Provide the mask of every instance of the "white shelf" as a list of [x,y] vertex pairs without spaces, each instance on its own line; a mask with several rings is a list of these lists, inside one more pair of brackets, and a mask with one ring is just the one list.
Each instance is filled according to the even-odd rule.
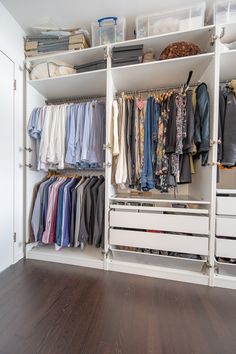
[[202,51],[212,51],[214,47],[210,46],[211,37],[214,32],[215,26],[206,26],[198,29],[183,31],[174,32],[165,34],[158,35],[142,38],[125,41],[111,44],[111,47],[117,47],[134,45],[143,44],[144,48],[144,51],[152,47],[158,59],[163,49],[164,50],[166,46],[172,43],[180,41],[187,41],[192,42],[198,45]]
[[104,268],[104,262],[102,253],[100,249],[93,246],[86,246],[85,250],[81,251],[80,249],[74,248],[64,248],[58,251],[56,250],[54,245],[39,245],[31,249],[27,250],[26,258],[36,260],[46,261],[66,264],[80,266],[102,269]]
[[172,197],[174,196],[170,196],[167,194],[148,196],[134,196],[127,194],[117,194],[117,195],[110,197],[110,201],[116,201],[129,202],[127,201],[134,202],[138,202],[142,203],[147,202],[154,202],[161,203],[166,202],[171,203],[192,204],[199,204],[210,205],[210,202],[208,201],[199,200],[195,199],[190,196],[186,195],[179,195],[175,198]]
[[214,286],[217,287],[232,289],[235,289],[236,291],[236,277],[221,275],[215,275],[214,280]]
[[81,96],[91,96],[104,95],[105,97],[106,91],[106,68],[101,70],[93,71],[52,78],[36,80],[29,80],[28,83],[33,87],[43,96],[48,100],[53,99],[57,99],[74,97]]
[[111,68],[115,88],[119,91],[125,90],[126,91],[131,90],[152,89],[154,88],[178,86],[186,82],[189,71],[193,70],[193,75],[191,80],[191,84],[197,84],[201,78],[208,65],[215,56],[211,53],[166,60],[125,66],[121,67]]
[[228,51],[225,52],[222,52],[220,56],[220,82],[225,82],[223,81],[231,80],[236,78],[235,64],[236,60],[236,49]]
[[183,208],[165,207],[156,207],[150,206],[150,207],[131,205],[125,205],[115,204],[111,204],[110,207],[110,209],[122,210],[136,210],[149,211],[171,212],[187,214],[203,214],[207,215],[209,214],[209,210],[200,208]]
[[236,193],[236,189],[217,189],[217,195],[226,194],[230,194],[235,195]]
[[220,287],[234,289],[236,289],[236,264],[223,262],[219,261],[215,261],[217,262],[215,263],[218,268],[218,272],[219,273],[215,274],[214,283],[215,286]]
[[113,254],[113,260],[112,258],[108,260],[108,270],[133,274],[149,276],[157,278],[173,280],[208,285],[208,275],[202,273],[202,268],[204,264],[204,260],[196,260],[151,254],[147,254],[140,252],[135,252],[119,250],[112,250]]
[[26,64],[31,63],[35,65],[41,62],[57,60],[62,61],[70,65],[75,65],[84,64],[101,59],[104,59],[104,54],[107,50],[107,46],[106,45],[102,45],[102,46],[93,47],[79,50],[75,50],[59,52],[55,53],[48,53],[43,55],[32,57],[30,57],[26,59]]

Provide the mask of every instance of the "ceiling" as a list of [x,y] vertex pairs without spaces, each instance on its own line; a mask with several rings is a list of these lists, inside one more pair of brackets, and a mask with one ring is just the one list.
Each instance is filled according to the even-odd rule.
[[[29,33],[32,26],[46,24],[50,23],[55,24],[60,28],[69,27],[83,26],[90,30],[91,21],[92,22],[99,18],[107,16],[124,16],[127,21],[127,37],[132,39],[135,26],[135,17],[144,14],[156,12],[167,9],[175,9],[187,5],[188,7],[190,3],[200,3],[196,0],[167,0],[163,1],[153,0],[90,0],[49,0],[0,0],[2,3],[26,32]],[[215,0],[206,0],[208,11],[211,7],[212,3]]]

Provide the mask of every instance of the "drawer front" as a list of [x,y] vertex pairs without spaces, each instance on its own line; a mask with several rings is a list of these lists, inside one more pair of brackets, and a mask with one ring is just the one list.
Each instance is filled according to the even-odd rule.
[[217,216],[216,219],[216,234],[217,236],[234,237],[236,238],[236,217],[226,216]]
[[224,197],[218,196],[217,198],[217,202],[216,213],[219,215],[235,215],[236,217],[236,197]]
[[217,238],[216,241],[216,256],[220,257],[231,258],[236,258],[236,240],[232,240],[226,239]]
[[202,255],[208,255],[208,237],[201,237],[191,236],[166,234],[136,231],[114,229],[110,229],[110,243],[111,245],[143,248],[159,250],[186,253]]
[[118,227],[138,229],[151,230],[155,230],[177,232],[200,234],[206,235],[209,234],[209,218],[205,216],[177,215],[163,214],[138,212],[110,211],[110,227]]

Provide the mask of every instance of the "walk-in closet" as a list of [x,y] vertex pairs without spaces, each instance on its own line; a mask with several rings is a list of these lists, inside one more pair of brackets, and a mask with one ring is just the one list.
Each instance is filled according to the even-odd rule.
[[234,120],[236,87],[234,70],[235,54],[235,30],[233,6],[230,0],[227,6],[205,2],[181,5],[178,11],[161,9],[160,14],[152,12],[154,4],[150,4],[150,10],[139,10],[131,15],[129,7],[126,16],[108,17],[92,20],[89,26],[74,28],[56,26],[51,20],[37,23],[26,31],[22,45],[26,57],[18,69],[23,77],[21,84],[15,79],[16,91],[22,89],[22,101],[23,117],[21,143],[17,150],[21,157],[16,170],[22,176],[20,196],[15,196],[22,205],[21,236],[12,228],[14,241],[27,259],[42,260],[193,283],[211,286],[236,288],[235,207],[236,188],[235,155],[236,148]]
[[87,1],[75,0],[60,1],[0,0],[0,221],[0,354],[235,354],[236,340],[236,156],[236,0],[166,0],[162,2],[154,0]]

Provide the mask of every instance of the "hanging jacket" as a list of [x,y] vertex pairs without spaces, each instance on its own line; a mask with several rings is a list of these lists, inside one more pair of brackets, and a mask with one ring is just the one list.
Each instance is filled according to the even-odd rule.
[[206,166],[208,162],[209,149],[210,145],[210,104],[209,95],[206,84],[202,83],[197,87],[196,92],[196,100],[195,123],[195,133],[194,138],[195,144],[197,148],[198,156],[201,155],[201,162],[202,166]]
[[235,165],[236,163],[236,113],[236,98],[234,93],[233,92],[229,92],[226,97],[225,117],[224,121],[223,138],[223,154],[222,163],[224,166],[231,167]]

